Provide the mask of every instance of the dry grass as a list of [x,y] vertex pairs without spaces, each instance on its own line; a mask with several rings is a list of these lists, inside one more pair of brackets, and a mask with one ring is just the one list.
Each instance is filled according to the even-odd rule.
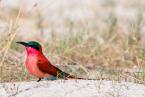
[[[99,8],[92,8],[96,14],[96,16],[92,18],[77,20],[72,20],[67,18],[63,18],[63,22],[59,21],[54,22],[54,21],[47,20],[45,16],[37,6],[35,5],[34,11],[30,17],[26,14],[30,13],[23,9],[18,8],[17,10],[10,10],[13,15],[11,19],[8,19],[9,15],[6,10],[2,16],[1,20],[8,22],[9,26],[4,31],[5,34],[1,33],[0,41],[0,68],[1,82],[32,80],[36,79],[26,73],[27,72],[24,67],[24,57],[25,53],[23,53],[25,49],[23,49],[15,43],[18,39],[19,41],[28,40],[35,40],[40,41],[43,46],[45,55],[50,59],[52,63],[57,64],[61,64],[64,70],[73,74],[90,78],[91,76],[98,79],[99,78],[113,80],[118,80],[133,81],[141,83],[144,83],[145,77],[145,73],[144,69],[145,63],[145,46],[144,40],[145,36],[143,30],[144,20],[143,13],[144,9],[141,10],[137,7],[141,6],[139,4],[136,8],[138,12],[134,20],[127,19],[125,23],[126,30],[122,30],[123,26],[121,20],[124,20],[117,16],[114,12],[115,9],[113,1],[110,0],[110,2],[102,4]],[[24,32],[19,29],[23,26],[28,23],[32,26],[30,22],[34,22],[33,31],[37,30],[34,36],[29,38],[25,38],[27,33],[19,34],[19,32]],[[103,11],[108,8],[111,10],[103,17],[101,17],[102,12],[97,12],[101,7]],[[67,29],[63,31],[59,30],[63,35],[58,34],[59,31],[58,26]],[[126,1],[125,5],[131,7],[130,6]],[[49,38],[45,36],[49,36]]]

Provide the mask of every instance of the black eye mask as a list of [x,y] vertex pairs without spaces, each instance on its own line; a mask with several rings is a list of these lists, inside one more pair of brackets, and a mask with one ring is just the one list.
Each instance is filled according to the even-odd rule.
[[38,52],[40,48],[41,47],[34,45],[30,45],[27,47],[31,47],[37,50]]
[[37,50],[40,50],[41,46],[38,42],[32,41],[31,41],[27,43],[29,47],[31,47]]

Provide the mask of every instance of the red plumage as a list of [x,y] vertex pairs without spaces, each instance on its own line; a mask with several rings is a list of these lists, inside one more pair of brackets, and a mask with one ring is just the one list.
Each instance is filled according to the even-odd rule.
[[26,47],[27,52],[26,67],[29,72],[33,75],[38,76],[36,77],[40,78],[49,77],[47,76],[51,75],[55,77],[56,77],[60,74],[61,75],[62,73],[63,75],[61,76],[64,76],[62,77],[66,79],[69,78],[74,78],[73,76],[62,71],[58,68],[51,64],[47,58],[43,55],[42,50],[41,48],[39,51],[31,47]]

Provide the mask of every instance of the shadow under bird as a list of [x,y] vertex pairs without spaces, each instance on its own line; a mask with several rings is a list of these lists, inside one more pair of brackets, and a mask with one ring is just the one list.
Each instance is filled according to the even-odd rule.
[[42,51],[42,47],[41,46],[38,42],[34,41],[31,41],[27,42],[15,42],[25,46],[27,52],[27,56],[25,65],[30,74],[31,74],[39,78],[38,81],[38,82],[43,78],[51,76],[56,77],[59,75],[61,75],[62,78],[65,79],[71,78],[76,79],[84,79],[82,78],[77,78],[74,76],[64,72],[58,68],[53,65],[44,55]]

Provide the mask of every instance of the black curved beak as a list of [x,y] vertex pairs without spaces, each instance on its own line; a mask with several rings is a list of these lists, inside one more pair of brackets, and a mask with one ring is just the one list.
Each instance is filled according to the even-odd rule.
[[15,42],[17,43],[25,46],[29,46],[29,44],[25,42]]

